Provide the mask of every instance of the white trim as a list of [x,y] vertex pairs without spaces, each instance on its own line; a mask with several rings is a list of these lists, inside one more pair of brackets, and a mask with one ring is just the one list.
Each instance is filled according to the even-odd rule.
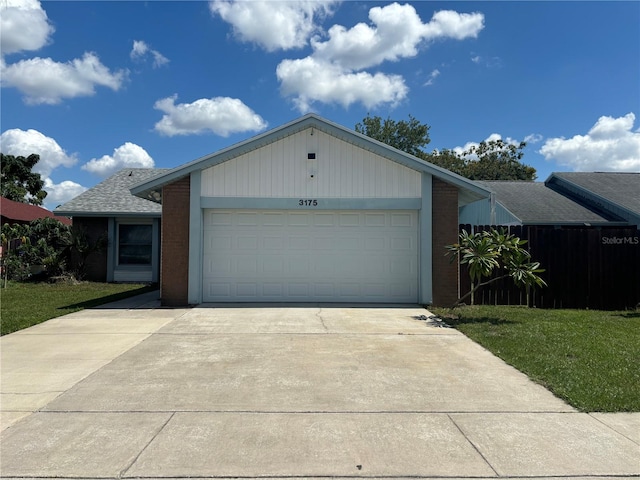
[[201,203],[201,171],[193,171],[190,177],[190,200],[189,223],[189,244],[188,273],[188,296],[187,300],[189,304],[198,304],[202,303],[202,263],[203,255],[202,251],[203,233],[203,212]]
[[420,245],[419,254],[419,296],[418,301],[422,304],[431,304],[433,301],[433,263],[432,258],[433,252],[432,239],[433,225],[433,209],[432,188],[433,176],[427,173],[423,173],[422,178],[422,201],[421,208],[419,212],[419,241]]

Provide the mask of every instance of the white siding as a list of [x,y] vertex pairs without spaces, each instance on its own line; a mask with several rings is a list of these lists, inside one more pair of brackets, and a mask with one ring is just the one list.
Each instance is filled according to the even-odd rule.
[[[216,166],[203,170],[201,195],[205,197],[241,197],[286,198],[296,197],[325,198],[421,198],[421,174],[413,170],[317,130],[308,129]],[[316,160],[308,160],[308,153],[316,153]]]

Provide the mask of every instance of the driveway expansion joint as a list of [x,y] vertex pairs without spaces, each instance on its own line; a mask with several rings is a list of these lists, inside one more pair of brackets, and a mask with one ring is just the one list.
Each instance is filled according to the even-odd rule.
[[449,419],[464,438],[473,448],[476,452],[493,472],[494,472],[496,476],[500,477],[500,475],[474,442],[469,438],[465,432],[455,421],[451,416],[452,415],[446,414]]
[[140,457],[151,444],[165,428],[167,425],[175,415],[174,411],[160,427],[146,444],[129,464],[129,465],[122,469],[117,478],[123,478],[126,474],[138,460]]

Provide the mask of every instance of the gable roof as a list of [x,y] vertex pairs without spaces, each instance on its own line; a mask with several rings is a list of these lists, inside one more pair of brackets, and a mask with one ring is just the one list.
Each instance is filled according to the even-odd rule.
[[106,217],[123,215],[130,216],[143,216],[160,217],[162,208],[159,204],[139,197],[133,196],[130,191],[131,186],[164,174],[170,169],[159,169],[127,168],[116,173],[102,182],[54,210],[55,215],[72,216],[95,216]]
[[419,172],[426,172],[444,181],[459,187],[461,203],[468,203],[483,198],[489,197],[490,192],[483,187],[463,177],[385,144],[365,135],[327,120],[315,114],[310,113],[284,125],[178,167],[158,176],[139,183],[131,187],[131,194],[156,201],[161,201],[161,188],[166,185],[197,171],[217,165],[306,129],[313,128],[369,151]]
[[555,172],[544,182],[551,188],[560,190],[586,204],[612,213],[640,225],[640,173],[614,172],[565,172],[559,173]]
[[[13,201],[3,197],[0,197],[0,215],[4,223],[16,222],[27,223],[40,218],[54,218],[55,216],[51,211],[39,206]],[[64,218],[55,218],[67,226],[72,224],[71,220],[63,217]]]
[[610,224],[618,219],[610,215],[606,215],[602,212],[598,212],[548,187],[545,183],[539,182],[515,181],[478,181],[495,193],[496,201],[523,224],[560,224],[564,225],[579,224],[586,224],[597,225]]

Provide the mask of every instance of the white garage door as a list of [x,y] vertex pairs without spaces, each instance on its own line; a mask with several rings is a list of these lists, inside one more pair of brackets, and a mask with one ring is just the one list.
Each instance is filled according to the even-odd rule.
[[219,210],[204,211],[203,302],[377,302],[394,303],[417,302],[418,282],[418,222],[417,211],[277,211]]

